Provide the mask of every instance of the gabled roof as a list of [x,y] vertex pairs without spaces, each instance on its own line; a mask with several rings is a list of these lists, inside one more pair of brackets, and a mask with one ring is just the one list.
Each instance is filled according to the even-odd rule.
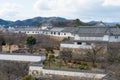
[[74,33],[78,32],[79,27],[66,27],[61,31],[63,32],[67,32]]
[[95,26],[102,27],[107,27],[107,25],[103,22],[102,21],[98,22]]
[[49,31],[60,32],[63,30],[64,30],[64,28],[55,27],[53,28]]
[[116,28],[118,27],[114,28],[110,28],[111,33],[114,35],[120,35],[120,28]]
[[15,28],[16,31],[38,31],[43,29],[40,28],[32,28],[34,27],[30,28],[26,27],[28,28]]
[[79,28],[78,32],[76,33],[80,35],[81,35],[85,34],[83,35],[88,35],[91,36],[89,35],[95,36],[96,34],[96,36],[109,35],[120,35],[120,28],[114,27],[91,27],[93,28],[89,27],[88,28],[84,27],[86,28]]
[[[46,31],[62,32],[67,32],[75,34],[78,34],[82,36],[96,36],[111,35],[120,35],[120,28],[114,27],[115,26],[111,27],[107,26],[108,27],[103,27],[99,26],[101,27],[97,26],[81,26],[77,27],[61,27],[63,28],[55,27]],[[40,31],[43,29],[39,28],[15,28],[16,31]]]

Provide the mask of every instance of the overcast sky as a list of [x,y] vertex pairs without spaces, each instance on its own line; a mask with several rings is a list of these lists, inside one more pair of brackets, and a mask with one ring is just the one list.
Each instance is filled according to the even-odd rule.
[[45,17],[49,17],[56,16],[63,17],[69,19],[73,19],[78,18],[83,21],[90,21],[94,20],[98,21],[115,22],[120,22],[120,0],[0,0],[0,18],[7,20],[23,20],[29,18],[37,17],[38,16]]

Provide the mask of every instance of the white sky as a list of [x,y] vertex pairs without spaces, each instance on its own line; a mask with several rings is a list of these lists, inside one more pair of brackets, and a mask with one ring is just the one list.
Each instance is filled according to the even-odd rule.
[[73,19],[78,18],[83,21],[89,21],[94,20],[110,22],[120,22],[120,0],[0,0],[0,17],[1,19],[10,20],[23,20],[29,18],[41,16],[42,17],[49,17],[56,16],[63,17],[69,19]]

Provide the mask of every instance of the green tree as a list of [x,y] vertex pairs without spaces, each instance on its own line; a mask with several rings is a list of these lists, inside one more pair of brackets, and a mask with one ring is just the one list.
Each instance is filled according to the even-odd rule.
[[116,24],[117,27],[120,28],[120,24]]
[[73,22],[73,25],[76,27],[82,25],[82,23],[79,19],[75,19]]
[[35,79],[32,75],[28,75],[26,76],[21,80],[35,80]]
[[32,37],[34,36],[29,36],[27,39],[27,44],[29,48],[31,54],[32,52],[33,54],[33,47],[36,43],[36,38]]

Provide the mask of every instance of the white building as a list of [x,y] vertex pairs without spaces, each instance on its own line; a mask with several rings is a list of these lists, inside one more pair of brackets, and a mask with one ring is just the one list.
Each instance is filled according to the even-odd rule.
[[42,29],[43,28],[15,28],[14,34],[15,33],[19,33],[32,34],[32,35],[37,34],[41,34],[50,36],[63,37],[74,37],[72,33],[70,32],[63,31],[67,28],[63,28],[55,27],[53,28],[49,28],[51,29],[46,28]]
[[[115,27],[112,27],[106,26],[102,24],[101,26],[101,24],[98,26],[99,25],[95,26],[88,26],[72,27],[62,27],[64,28],[55,27],[48,29],[49,28],[42,30],[44,29],[38,28],[17,28],[15,29],[15,33],[19,33],[34,34],[41,34],[50,36],[59,37],[64,37],[68,38],[69,37],[73,37],[74,39],[74,41],[70,43],[61,43],[60,45],[61,47],[70,48],[89,48],[94,44],[94,41],[97,42],[95,41],[106,42],[120,42],[120,28],[113,26]],[[84,41],[92,41],[93,43],[89,44],[88,44]]]
[[[67,41],[60,44],[60,47],[65,48],[83,48],[83,49],[87,48],[87,49],[92,47],[94,44],[94,42],[120,42],[120,28],[114,27],[78,27],[77,29],[76,27],[76,31],[75,29],[73,33],[74,35],[74,41],[69,42],[69,40],[67,43]],[[88,44],[87,45],[88,42],[92,42]]]
[[15,31],[13,32],[18,33],[33,34],[40,34],[52,36],[63,37],[74,37],[74,40],[78,40],[93,41],[103,41],[116,42],[120,42],[120,28],[115,27],[111,27],[105,26],[106,27],[101,26],[103,27],[98,26],[100,27],[96,26],[82,26],[78,27],[62,27],[64,28],[55,27],[48,29],[49,28],[45,29],[39,28],[32,28],[34,27],[30,28],[26,27],[28,28],[15,28]]

